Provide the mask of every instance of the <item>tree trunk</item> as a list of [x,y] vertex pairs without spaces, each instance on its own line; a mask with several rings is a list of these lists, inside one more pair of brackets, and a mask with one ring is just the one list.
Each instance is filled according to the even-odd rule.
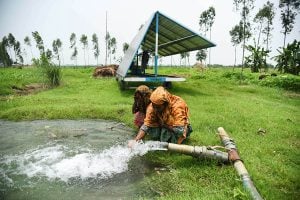
[[[209,65],[211,65],[211,48],[209,48]],[[211,26],[210,28],[210,41],[211,39]]]
[[257,43],[255,46],[257,46],[254,48],[257,48],[259,46],[261,34],[262,27],[262,23],[261,21],[260,26],[259,33]]
[[235,45],[235,57],[234,62],[233,71],[234,71],[236,64],[236,51],[237,45]]
[[86,65],[86,60],[85,51],[85,47],[84,50],[84,55],[85,67]]
[[[285,28],[284,33],[284,40],[283,49],[285,47],[287,32],[287,28]],[[289,4],[287,4],[288,8],[287,9],[287,17],[288,19],[290,15],[290,11]]]

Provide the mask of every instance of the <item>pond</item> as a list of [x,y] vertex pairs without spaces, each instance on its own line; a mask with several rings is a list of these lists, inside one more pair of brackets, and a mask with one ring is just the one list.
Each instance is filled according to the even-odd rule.
[[127,147],[127,141],[132,138],[134,134],[134,130],[127,127],[121,123],[111,121],[97,120],[45,120],[14,122],[0,120],[0,199],[91,199],[132,199],[136,197],[136,187],[146,174],[152,172],[154,167],[143,159],[141,157],[154,146],[143,144],[138,148],[131,149]]

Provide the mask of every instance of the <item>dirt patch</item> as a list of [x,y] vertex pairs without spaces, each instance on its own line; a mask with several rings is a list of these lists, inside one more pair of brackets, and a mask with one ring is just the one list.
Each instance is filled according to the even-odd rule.
[[22,95],[26,95],[39,92],[48,88],[47,87],[45,84],[41,83],[33,83],[31,84],[26,85],[23,87],[19,87],[14,85],[12,86],[12,90],[17,94]]

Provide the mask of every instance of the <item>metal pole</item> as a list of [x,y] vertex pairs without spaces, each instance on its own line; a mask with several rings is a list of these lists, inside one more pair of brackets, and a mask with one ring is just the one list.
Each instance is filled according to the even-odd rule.
[[106,12],[106,32],[105,39],[106,47],[105,60],[105,66],[107,66],[107,10]]
[[154,68],[155,72],[155,76],[157,76],[158,71],[157,67],[158,69],[158,30],[159,26],[158,28],[159,24],[159,14],[157,11],[156,16],[156,33],[155,48],[155,64]]
[[220,139],[225,147],[225,148],[229,149],[229,153],[228,151],[230,161],[233,162],[234,167],[238,173],[242,180],[244,187],[247,189],[254,200],[263,200],[263,199],[259,193],[254,185],[246,168],[244,164],[240,158],[238,154],[237,148],[235,143],[234,142],[228,135],[224,129],[225,128],[219,127],[218,130]]

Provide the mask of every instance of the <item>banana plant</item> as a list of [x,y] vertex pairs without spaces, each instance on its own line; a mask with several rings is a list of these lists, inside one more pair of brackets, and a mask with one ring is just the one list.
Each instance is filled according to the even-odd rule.
[[268,54],[270,51],[260,47],[261,46],[256,47],[251,45],[247,45],[246,48],[251,53],[249,56],[245,57],[245,62],[246,66],[250,67],[251,68],[251,72],[258,72],[263,68],[267,68],[266,58],[268,55]]
[[277,50],[279,53],[280,54],[272,58],[277,62],[276,68],[281,72],[288,73],[290,73],[295,75],[299,75],[300,71],[300,41],[298,41],[294,40],[294,42],[290,44],[288,44],[286,48],[283,47],[281,51],[279,50]]

